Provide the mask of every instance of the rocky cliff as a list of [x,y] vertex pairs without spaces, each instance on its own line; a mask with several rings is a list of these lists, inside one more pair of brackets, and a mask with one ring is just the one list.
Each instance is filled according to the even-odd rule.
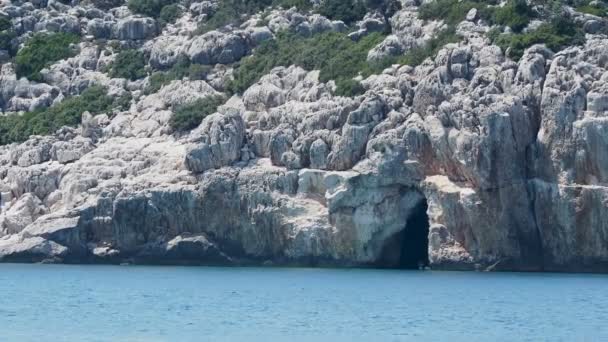
[[[111,98],[127,95],[127,105],[101,113],[78,112],[78,121],[47,134],[9,141],[0,148],[0,260],[7,262],[163,263],[172,264],[264,264],[404,267],[425,263],[434,269],[608,271],[608,43],[603,16],[582,13],[565,3],[563,9],[583,33],[584,41],[557,49],[541,44],[526,46],[521,56],[513,56],[490,35],[499,26],[483,18],[474,7],[459,21],[420,18],[421,3],[403,0],[390,13],[370,10],[352,23],[326,17],[315,10],[321,2],[302,9],[273,6],[244,16],[240,22],[210,30],[200,30],[222,1],[178,1],[179,14],[172,23],[134,12],[124,1],[1,1],[1,14],[11,21],[15,53],[0,50],[1,120],[41,113],[77,97],[91,86],[102,86]],[[402,55],[431,42],[449,24],[460,39],[437,47],[434,53],[417,65],[394,62],[378,72],[354,77],[361,91],[348,97],[339,93],[337,83],[317,68],[299,64],[276,66],[242,91],[231,91],[227,84],[258,48],[286,33],[306,37],[337,32],[357,42],[380,32],[381,39],[367,53],[368,62]],[[31,37],[40,32],[63,32],[80,36],[69,57],[47,63],[36,78],[19,75],[18,56]],[[223,104],[197,121],[193,129],[177,130],[171,123],[177,109],[197,103],[212,96],[224,98]],[[150,91],[154,71],[169,70],[183,59],[207,68],[204,77],[179,76]],[[144,74],[129,78],[112,74],[120,51],[128,48],[141,53],[145,61]],[[545,18],[533,19],[522,32],[532,32]]]

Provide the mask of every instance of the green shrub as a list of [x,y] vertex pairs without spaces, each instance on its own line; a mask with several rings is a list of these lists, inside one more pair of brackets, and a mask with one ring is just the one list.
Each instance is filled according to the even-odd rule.
[[505,51],[510,48],[509,56],[517,60],[521,57],[526,49],[535,44],[544,44],[553,51],[557,52],[568,46],[575,45],[582,45],[585,41],[585,36],[582,30],[569,18],[565,16],[560,16],[555,18],[548,23],[543,24],[535,30],[527,33],[507,34],[494,34],[490,36],[494,43],[499,46]]
[[468,0],[458,1],[460,0],[436,0],[419,6],[418,17],[425,20],[443,20],[449,25],[456,25],[465,19],[467,14],[472,8],[476,8],[480,16],[484,17],[487,10],[487,6],[486,4]]
[[14,44],[14,40],[17,36],[13,30],[6,30],[0,32],[0,50],[6,50],[8,51],[10,56],[14,56],[17,52],[17,47],[15,43]]
[[134,13],[156,18],[160,16],[162,9],[166,6],[174,4],[177,0],[128,0],[128,8]]
[[11,21],[9,17],[2,15],[0,15],[0,31],[10,30],[12,27]]
[[589,14],[601,17],[607,17],[608,15],[608,10],[606,7],[599,4],[595,5],[587,4],[586,5],[582,5],[576,8],[577,11],[583,13]]
[[120,97],[115,99],[107,95],[105,88],[98,86],[92,86],[87,89],[79,96],[69,98],[54,106],[47,108],[25,113],[22,115],[16,115],[0,116],[0,145],[24,141],[28,139],[30,135],[47,135],[53,133],[63,126],[75,126],[79,124],[83,112],[88,111],[92,114],[100,114],[105,113],[118,106],[124,106],[125,102],[125,97]]
[[225,98],[222,96],[210,96],[205,98],[197,100],[194,103],[178,107],[173,112],[170,122],[171,127],[176,131],[181,132],[188,131],[197,127],[205,117],[216,112],[219,106],[225,103]]
[[352,97],[363,94],[366,91],[359,81],[352,79],[342,78],[336,81],[336,88],[335,95],[340,96],[348,97]]
[[493,17],[494,23],[510,27],[514,32],[519,32],[527,26],[531,19],[535,17],[535,14],[531,8],[527,4],[526,0],[511,0],[503,7],[495,9]]
[[195,64],[191,64],[190,60],[185,55],[184,57],[179,58],[176,64],[170,69],[166,71],[158,71],[153,73],[150,77],[148,81],[149,82],[144,91],[147,94],[155,93],[162,88],[162,86],[169,84],[172,80],[182,79],[187,77],[191,80],[200,80],[205,78],[211,69],[211,67],[207,65]]
[[350,24],[362,19],[367,12],[367,9],[364,0],[324,0],[318,8],[318,12],[322,15],[334,20],[340,20],[347,24]]
[[311,2],[308,0],[274,0],[272,5],[288,9],[294,7],[301,11],[309,10],[313,7]]
[[252,56],[243,59],[233,75],[233,79],[228,84],[228,90],[234,93],[241,93],[267,73],[274,67],[281,66],[297,65],[307,70],[320,70],[320,80],[324,82],[331,80],[351,79],[359,74],[368,75],[376,71],[375,66],[367,63],[367,53],[374,46],[381,42],[384,36],[378,33],[369,35],[357,42],[352,41],[345,33],[337,33],[329,32],[307,38],[291,33],[280,33],[275,40],[265,42],[258,47]]
[[104,10],[108,10],[112,8],[118,7],[124,4],[125,0],[92,0],[93,5],[98,8]]
[[172,4],[170,5],[164,6],[161,11],[159,17],[159,23],[163,26],[174,23],[181,16],[182,12],[180,7],[176,4]]
[[120,51],[112,63],[110,67],[109,75],[114,78],[126,78],[132,80],[136,80],[145,76],[146,75],[145,68],[146,63],[143,52],[133,49]]
[[63,33],[38,33],[29,39],[21,50],[17,54],[15,59],[16,69],[18,77],[26,77],[31,80],[41,81],[40,70],[56,61],[73,56],[74,52],[69,45],[79,42],[79,37],[73,34]]

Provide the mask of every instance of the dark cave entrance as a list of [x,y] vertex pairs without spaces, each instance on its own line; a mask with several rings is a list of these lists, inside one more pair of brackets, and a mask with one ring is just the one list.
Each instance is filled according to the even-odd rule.
[[407,269],[418,269],[429,265],[428,251],[429,219],[427,213],[428,206],[425,198],[415,207],[407,220],[403,229],[389,237],[383,245],[381,255],[377,263],[378,267],[386,268]]

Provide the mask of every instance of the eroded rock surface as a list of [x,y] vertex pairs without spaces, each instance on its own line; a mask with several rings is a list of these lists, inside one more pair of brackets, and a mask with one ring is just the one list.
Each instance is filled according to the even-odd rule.
[[[277,67],[240,95],[235,95],[188,134],[178,134],[169,127],[173,109],[225,93],[224,84],[233,64],[284,29],[306,36],[328,31],[345,31],[345,25],[316,14],[303,15],[294,10],[276,10],[232,28],[194,35],[196,19],[215,11],[214,2],[197,2],[177,22],[161,29],[153,18],[134,15],[124,6],[100,14],[90,7],[82,17],[66,9],[49,11],[27,5],[3,9],[27,32],[44,30],[81,31],[96,38],[114,38],[142,48],[151,67],[167,70],[182,59],[213,66],[206,78],[173,80],[151,95],[144,92],[145,81],[112,80],[103,71],[116,54],[83,40],[76,56],[53,64],[43,72],[46,84],[17,79],[11,62],[0,67],[0,106],[6,113],[44,108],[95,83],[107,87],[112,95],[132,94],[132,103],[121,111],[95,116],[84,113],[80,129],[65,129],[48,137],[33,136],[23,143],[0,146],[0,261],[185,263],[189,264],[281,264],[397,267],[404,251],[400,239],[413,229],[423,229],[428,239],[428,264],[434,269],[455,269],[608,271],[608,41],[603,34],[588,34],[586,44],[555,53],[540,45],[530,47],[516,63],[484,37],[488,29],[472,10],[458,27],[465,40],[444,46],[436,56],[415,67],[397,65],[362,80],[364,94],[353,97],[336,96],[334,82],[320,83],[319,73],[295,66]],[[403,53],[431,39],[443,23],[418,20],[416,5],[409,2],[390,19],[393,32],[368,53],[369,61]],[[351,35],[354,40],[386,28],[379,13],[366,15]],[[407,223],[424,208],[425,228]],[[41,19],[34,25],[28,25],[35,14]],[[597,32],[590,23],[586,31]]]

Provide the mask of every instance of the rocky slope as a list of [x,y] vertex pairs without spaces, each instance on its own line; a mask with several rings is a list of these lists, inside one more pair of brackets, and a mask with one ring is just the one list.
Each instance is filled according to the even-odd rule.
[[[417,229],[427,236],[415,240],[426,250],[412,261],[427,263],[434,269],[608,271],[608,41],[602,32],[607,20],[568,9],[585,32],[585,43],[555,52],[542,45],[531,45],[516,62],[487,37],[491,26],[472,11],[455,28],[462,41],[442,46],[436,54],[416,67],[396,64],[375,75],[360,78],[364,93],[351,97],[337,96],[335,82],[320,82],[320,72],[291,64],[275,68],[241,94],[229,94],[225,86],[238,62],[284,30],[304,35],[348,31],[354,40],[386,26],[381,15],[372,13],[350,26],[308,10],[270,8],[245,19],[242,24],[201,34],[196,25],[218,4],[212,1],[179,2],[183,12],[176,22],[162,27],[155,18],[134,14],[120,1],[106,11],[95,2],[1,1],[1,11],[11,19],[20,47],[35,32],[72,32],[81,36],[74,56],[54,62],[41,71],[42,83],[17,77],[15,63],[5,52],[0,72],[1,106],[5,117],[54,105],[92,85],[102,85],[111,96],[132,95],[128,107],[99,115],[83,112],[81,125],[61,128],[57,133],[0,146],[0,261],[49,262],[329,265],[403,267]],[[110,41],[144,52],[147,70],[169,68],[182,56],[211,68],[204,80],[176,79],[151,94],[145,91],[150,75],[133,81],[110,76],[107,68],[117,56]],[[369,60],[405,52],[428,41],[446,25],[442,21],[419,19],[419,3],[406,0],[390,18],[391,33],[369,52]],[[220,93],[230,99],[192,130],[181,134],[170,127],[174,108]]]

